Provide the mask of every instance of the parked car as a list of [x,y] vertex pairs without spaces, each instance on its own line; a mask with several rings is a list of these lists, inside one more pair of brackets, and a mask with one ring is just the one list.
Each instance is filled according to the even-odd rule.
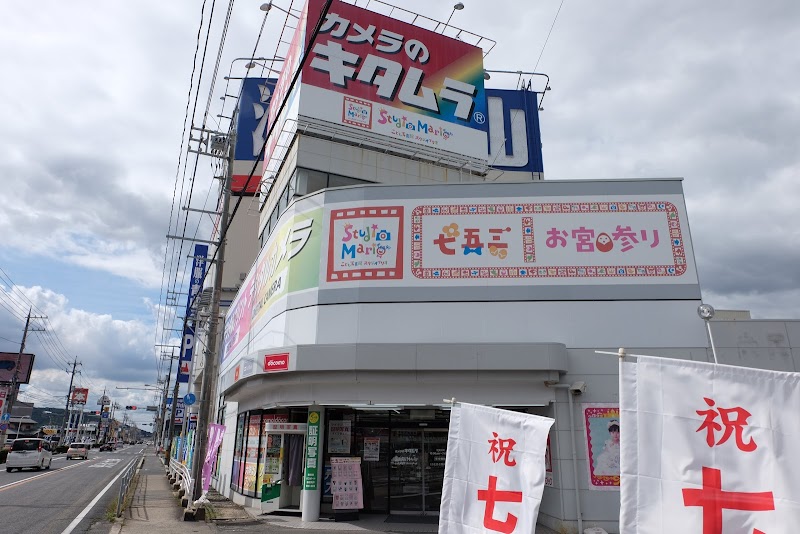
[[40,438],[19,438],[14,440],[6,460],[6,469],[8,473],[15,469],[32,468],[36,470],[43,469],[49,469],[52,461],[52,455],[48,441]]
[[88,459],[88,452],[91,446],[86,443],[72,443],[67,451],[66,456],[67,460],[71,459],[76,458]]

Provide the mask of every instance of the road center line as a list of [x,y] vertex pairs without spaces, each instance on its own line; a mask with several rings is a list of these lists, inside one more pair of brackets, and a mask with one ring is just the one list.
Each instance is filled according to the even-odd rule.
[[77,464],[60,468],[44,473],[39,474],[4,485],[0,487],[0,492],[11,488],[28,482],[40,478],[57,474],[61,471],[80,467],[84,464]]

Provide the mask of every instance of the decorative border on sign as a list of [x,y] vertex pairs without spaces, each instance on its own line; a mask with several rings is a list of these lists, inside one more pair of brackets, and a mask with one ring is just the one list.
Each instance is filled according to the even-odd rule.
[[[380,207],[354,208],[331,210],[329,221],[329,235],[326,280],[330,282],[399,279],[403,279],[403,254],[404,206],[382,206]],[[364,217],[375,218],[398,218],[398,225],[396,245],[397,249],[394,267],[387,268],[367,269],[337,270],[334,266],[334,220],[359,219]]]
[[[685,249],[681,231],[678,211],[675,205],[669,202],[651,202],[593,202],[506,204],[451,204],[418,206],[413,209],[411,219],[412,247],[412,272],[415,277],[424,279],[580,278],[674,277],[684,275],[687,269]],[[662,265],[562,266],[554,267],[525,265],[535,262],[536,255],[533,231],[533,216],[522,216],[523,244],[524,257],[520,258],[521,264],[513,267],[459,267],[424,267],[423,251],[422,218],[427,216],[520,214],[524,215],[593,213],[604,214],[627,213],[655,213],[665,213],[669,230],[674,263]]]

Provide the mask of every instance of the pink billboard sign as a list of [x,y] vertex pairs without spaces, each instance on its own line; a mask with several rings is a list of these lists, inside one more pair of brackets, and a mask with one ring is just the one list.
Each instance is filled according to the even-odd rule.
[[0,352],[0,382],[6,382],[10,383],[15,381],[19,384],[25,384],[29,383],[35,357],[35,354],[23,353],[23,354],[8,352]]
[[[310,49],[308,60],[303,66],[300,115],[340,125],[360,134],[374,134],[398,142],[438,149],[485,160],[487,151],[487,106],[483,83],[483,52],[480,48],[423,28],[337,0],[333,0],[314,43],[310,42],[311,32],[306,32],[306,47]],[[315,26],[323,7],[325,0],[308,0],[309,27]]]
[[278,163],[272,161],[278,140],[284,137],[283,131],[290,113],[292,101],[297,97],[298,87],[291,88],[291,83],[300,66],[304,51],[305,36],[308,14],[308,5],[306,5],[297,21],[296,29],[271,98],[268,115],[267,128],[272,133],[268,137],[265,147],[263,177],[269,177],[268,172],[277,167]]
[[224,330],[223,347],[221,361],[225,360],[248,334],[250,329],[252,312],[253,298],[253,285],[254,277],[250,277],[246,282],[237,295],[227,315]]

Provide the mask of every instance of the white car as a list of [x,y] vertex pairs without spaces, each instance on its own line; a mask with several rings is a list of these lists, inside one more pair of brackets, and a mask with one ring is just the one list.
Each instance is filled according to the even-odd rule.
[[49,469],[52,461],[52,455],[48,441],[40,438],[19,438],[14,440],[6,460],[6,471],[10,473],[13,469],[32,468],[36,470],[43,469]]
[[66,459],[68,460],[76,458],[88,459],[88,452],[92,445],[85,443],[72,443],[69,447],[66,454]]

